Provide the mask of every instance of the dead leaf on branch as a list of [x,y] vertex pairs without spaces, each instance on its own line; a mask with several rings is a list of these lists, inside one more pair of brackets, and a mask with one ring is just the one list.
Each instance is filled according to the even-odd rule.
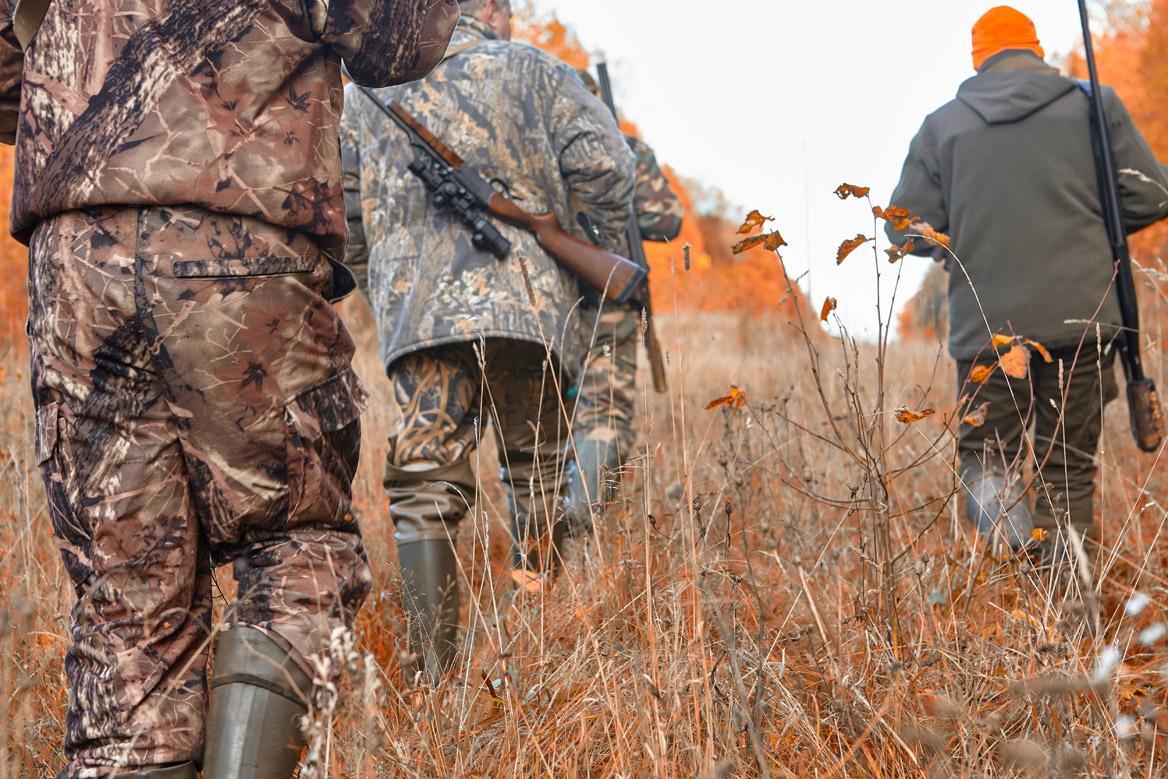
[[855,238],[846,240],[841,243],[837,250],[837,265],[841,264],[846,257],[856,249],[871,240],[873,240],[859,233]]
[[1011,377],[1017,379],[1026,379],[1029,360],[1029,350],[1026,346],[1020,345],[1015,345],[1007,352],[999,357],[999,363],[1006,374]]
[[842,201],[850,197],[862,198],[867,196],[870,190],[870,187],[861,187],[854,185],[843,183],[834,192]]
[[873,207],[873,214],[893,225],[893,229],[898,230],[905,230],[914,222],[919,221],[919,217],[911,217],[911,213],[908,209],[892,205],[885,209],[878,206]]
[[715,408],[722,405],[726,405],[729,408],[735,409],[740,407],[747,401],[747,394],[735,385],[731,385],[729,394],[711,401],[706,407],[707,410]]
[[920,412],[914,412],[903,406],[895,410],[897,420],[905,424],[913,423],[934,415],[935,411],[932,409],[926,409]]
[[827,297],[825,300],[821,310],[820,321],[827,321],[829,314],[837,308],[837,299],[833,297]]
[[748,234],[757,227],[760,228],[768,221],[773,221],[773,218],[764,216],[756,209],[751,211],[746,217],[744,222],[737,230],[737,234]]
[[910,232],[911,233],[929,241],[932,244],[941,246],[947,249],[951,248],[950,240],[949,236],[936,230],[926,222],[920,221],[911,225]]
[[890,263],[894,263],[910,253],[915,249],[915,243],[910,240],[899,246],[891,246],[884,251],[888,256]]
[[779,247],[788,245],[777,230],[772,232],[750,237],[742,240],[732,246],[731,250],[733,254],[738,254],[761,245],[763,248],[777,253]]
[[1035,348],[1043,358],[1044,362],[1048,363],[1052,363],[1052,358],[1048,351],[1039,343],[1030,339],[1024,339],[1025,343]]
[[971,382],[981,384],[989,379],[996,367],[996,364],[988,366],[984,365],[975,365],[971,371],[969,378]]
[[967,414],[963,417],[962,422],[973,427],[981,427],[985,422],[986,414],[991,401],[985,401],[979,405],[976,409]]
[[995,334],[992,339],[992,343],[995,348],[998,347],[1011,344],[1015,341],[1012,336],[1008,336],[1001,334]]

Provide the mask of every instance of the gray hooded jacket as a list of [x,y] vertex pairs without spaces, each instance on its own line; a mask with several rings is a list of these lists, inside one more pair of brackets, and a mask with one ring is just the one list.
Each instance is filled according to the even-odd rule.
[[[1076,345],[1098,321],[1107,339],[1121,323],[1112,281],[1113,267],[1099,197],[1092,153],[1087,99],[1075,81],[1062,77],[1030,52],[1007,51],[989,60],[979,74],[962,83],[955,99],[928,116],[910,146],[900,181],[890,200],[950,236],[958,261],[950,264],[949,288],[950,353],[957,359],[972,359],[985,350],[994,333],[1023,335],[1051,348]],[[1132,233],[1168,215],[1168,169],[1157,161],[1113,89],[1101,87],[1114,151],[1126,228]],[[902,244],[906,235],[888,228],[892,242]],[[931,251],[918,239],[916,253]]]

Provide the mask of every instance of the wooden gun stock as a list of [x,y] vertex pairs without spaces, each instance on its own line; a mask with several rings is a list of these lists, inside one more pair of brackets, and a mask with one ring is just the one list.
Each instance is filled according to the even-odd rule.
[[490,196],[488,203],[489,212],[512,225],[532,232],[543,249],[558,262],[597,289],[602,290],[606,298],[619,302],[626,302],[645,278],[646,272],[630,260],[602,249],[579,239],[564,230],[553,213],[533,214],[525,211],[498,192]]
[[1158,449],[1162,441],[1163,421],[1157,393],[1154,383],[1150,378],[1128,382],[1127,395],[1133,434],[1138,445],[1141,450],[1150,452]]

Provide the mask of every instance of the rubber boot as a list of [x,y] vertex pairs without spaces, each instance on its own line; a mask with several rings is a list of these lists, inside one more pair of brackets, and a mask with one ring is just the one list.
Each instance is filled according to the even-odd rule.
[[603,507],[614,499],[620,483],[619,473],[620,457],[615,444],[602,441],[581,441],[576,446],[576,458],[567,468],[567,509],[568,533],[573,537],[583,537],[591,532],[594,513],[599,514],[603,512]]
[[460,603],[456,552],[450,541],[444,540],[425,540],[398,545],[398,558],[403,581],[402,607],[408,621],[408,638],[410,651],[416,659],[415,669],[406,669],[409,676],[421,671],[430,684],[437,685],[453,665],[457,653]]
[[1011,508],[1007,509],[1021,494],[1020,485],[1016,483],[1007,487],[1005,476],[995,473],[985,474],[979,469],[972,469],[963,475],[966,492],[967,516],[983,536],[996,541],[1004,541],[1015,551],[1034,545],[1030,534],[1034,527],[1032,514],[1028,500],[1024,497]]
[[295,771],[304,740],[299,721],[307,712],[307,703],[313,684],[306,674],[276,642],[255,628],[237,627],[220,633],[214,641],[210,704],[206,722],[206,744],[203,765],[203,779],[290,779]]
[[[112,776],[112,779],[198,779],[196,764],[192,762],[157,768],[142,769],[131,772],[119,772]],[[56,779],[64,779],[67,775],[66,769],[62,769]]]

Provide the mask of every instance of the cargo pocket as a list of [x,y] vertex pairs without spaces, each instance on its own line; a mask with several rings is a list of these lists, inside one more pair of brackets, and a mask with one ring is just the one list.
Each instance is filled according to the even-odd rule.
[[60,409],[59,400],[43,405],[37,409],[36,414],[35,433],[35,456],[37,466],[43,466],[53,455],[57,446]]
[[358,465],[360,450],[360,415],[369,404],[368,393],[351,368],[301,392],[285,405],[285,424],[287,428],[289,505],[288,522],[290,526],[309,524],[342,525],[354,521],[350,510],[351,486]]

